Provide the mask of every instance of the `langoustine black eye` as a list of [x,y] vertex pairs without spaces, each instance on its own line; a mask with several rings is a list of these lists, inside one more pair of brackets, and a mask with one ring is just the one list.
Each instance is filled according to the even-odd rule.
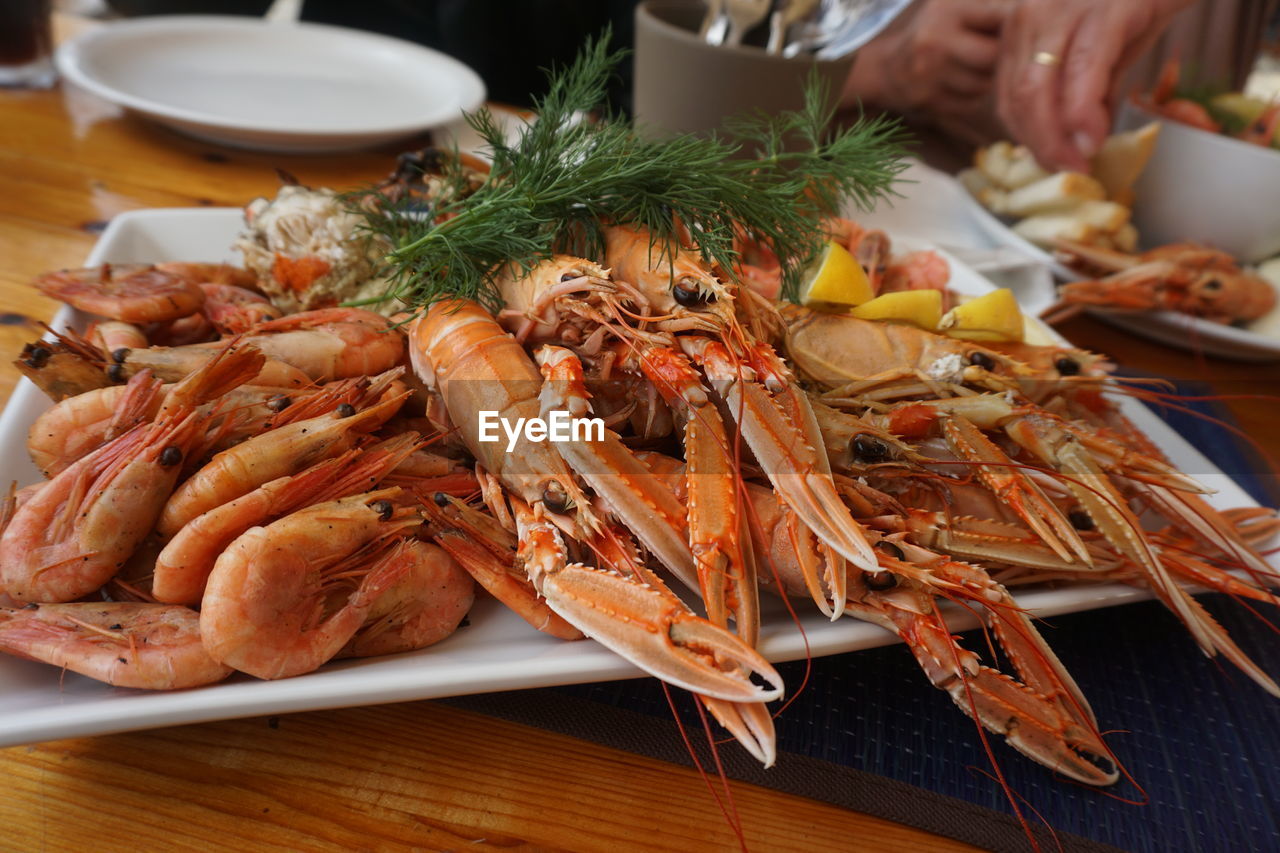
[[851,440],[850,447],[852,454],[856,461],[866,463],[882,462],[890,456],[889,448],[883,441],[867,434],[858,434]]
[[35,369],[43,368],[48,362],[51,357],[52,353],[48,348],[37,345],[30,348],[26,355],[26,363],[31,367]]
[[543,504],[551,511],[557,513],[565,513],[572,507],[572,501],[566,489],[560,483],[552,481],[545,486],[542,493]]
[[1075,529],[1085,531],[1092,530],[1095,526],[1091,516],[1084,510],[1080,508],[1072,509],[1068,514],[1068,519]]
[[974,351],[969,357],[970,363],[989,371],[994,370],[996,366],[995,361],[986,353],[979,351]]
[[697,308],[715,302],[716,298],[715,294],[702,288],[698,281],[685,279],[677,282],[673,288],[673,297],[679,305],[689,308]]
[[1081,365],[1075,360],[1066,356],[1058,358],[1055,362],[1055,367],[1061,376],[1073,376],[1078,375],[1081,371]]
[[898,577],[890,571],[882,571],[874,574],[867,574],[864,581],[869,589],[876,591],[886,591],[892,589],[898,585]]

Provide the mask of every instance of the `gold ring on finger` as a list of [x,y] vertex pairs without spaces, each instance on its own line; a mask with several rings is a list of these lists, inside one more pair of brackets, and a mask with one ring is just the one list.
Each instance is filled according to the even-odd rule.
[[1036,64],[1049,67],[1057,66],[1061,64],[1062,60],[1057,54],[1047,51],[1037,51],[1031,59]]

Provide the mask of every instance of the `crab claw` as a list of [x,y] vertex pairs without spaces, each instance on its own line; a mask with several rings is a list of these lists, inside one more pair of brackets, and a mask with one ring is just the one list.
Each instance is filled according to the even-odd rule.
[[934,686],[948,693],[959,708],[986,728],[1003,736],[1011,746],[1039,763],[1085,784],[1103,786],[1113,784],[1119,776],[1115,762],[1095,731],[1092,714],[1076,686],[1054,656],[1041,658],[1039,653],[1048,649],[1042,641],[1027,643],[1028,638],[1039,638],[1032,627],[1029,634],[1019,630],[999,630],[1000,620],[996,619],[997,635],[1019,673],[1027,676],[1033,687],[978,662],[976,655],[958,646],[938,612],[915,613],[888,599],[878,604],[869,596],[858,614],[893,630],[901,636]]
[[[1277,569],[1238,533],[1234,524],[1197,495],[1181,493],[1156,484],[1134,484],[1140,494],[1153,505],[1155,509],[1193,537],[1206,544],[1259,579],[1273,586],[1277,579]],[[1259,508],[1262,512],[1252,517],[1262,523],[1262,533],[1270,531],[1272,526],[1265,523],[1265,509]]]
[[1078,559],[1086,565],[1092,565],[1092,559],[1084,542],[1071,524],[1034,481],[1016,467],[1010,458],[972,423],[961,417],[943,418],[943,430],[949,446],[963,459],[981,463],[974,472],[979,480],[1005,503],[1058,555],[1069,562]]
[[[730,632],[691,613],[675,596],[638,583],[607,570],[591,568],[580,564],[570,564],[542,578],[541,591],[550,607],[593,639],[653,675],[669,683],[712,698],[733,702],[769,702],[783,696],[783,681],[770,663]],[[765,682],[765,688],[752,683],[751,674]]]
[[[697,616],[652,573],[625,575],[611,568],[598,568],[567,562],[564,542],[555,526],[514,497],[511,501],[521,542],[516,559],[552,611],[598,642],[659,679],[702,695],[734,702],[768,702],[783,696],[782,679],[767,660],[732,633]],[[768,687],[761,687],[752,681],[753,674]]]
[[1120,442],[1068,421],[1054,419],[1053,426],[1074,437],[1087,448],[1100,465],[1132,479],[1194,494],[1209,494],[1216,491],[1200,483],[1192,477],[1174,468],[1163,460],[1149,454],[1134,450]]
[[[704,369],[725,403],[728,411],[771,483],[787,504],[815,534],[858,569],[871,573],[879,573],[880,567],[863,531],[841,500],[834,483],[816,419],[801,395],[786,396],[805,409],[799,418],[789,419],[768,389],[755,379],[756,371],[731,356],[726,347],[706,338],[680,338],[684,351]],[[832,591],[836,613],[846,599],[843,586]]]
[[986,728],[1003,735],[1008,743],[1020,752],[1041,764],[1084,784],[1103,786],[1114,784],[1119,778],[1118,768],[1102,742],[1086,729],[1064,720],[1056,707],[1047,702],[1034,691],[1002,673],[982,666],[976,674],[963,679],[957,678],[942,686],[950,694],[957,705],[967,712],[976,711],[977,718]]
[[705,697],[700,700],[721,725],[732,734],[741,745],[767,769],[776,762],[776,739],[773,718],[766,707],[760,703],[734,703]]
[[[678,578],[693,590],[699,588],[696,560],[687,540],[687,511],[632,453],[612,430],[602,429],[594,440],[562,442],[557,445],[558,452],[571,468],[608,506],[612,513],[621,518],[634,535]],[[562,347],[544,346],[537,352],[537,359],[546,380],[539,394],[540,412],[548,420],[556,411],[566,411],[576,419],[590,414],[590,405],[580,362],[572,352]]]

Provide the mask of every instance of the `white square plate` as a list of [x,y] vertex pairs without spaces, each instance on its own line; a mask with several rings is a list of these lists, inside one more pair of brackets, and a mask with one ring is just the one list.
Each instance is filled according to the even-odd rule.
[[[638,677],[644,673],[592,641],[564,642],[539,633],[494,600],[484,598],[472,609],[469,625],[439,644],[417,652],[379,658],[334,662],[311,674],[277,681],[260,681],[240,674],[221,684],[177,692],[158,693],[116,688],[49,666],[0,655],[0,746],[222,719],[431,698],[500,690]],[[114,218],[86,262],[237,261],[230,247],[242,224],[241,211],[229,208],[154,210],[125,213]],[[761,649],[773,661],[800,659],[808,652],[817,657],[894,643],[894,637],[876,626],[846,618],[833,623],[804,606],[803,637],[778,601],[766,602]],[[28,426],[49,404],[35,386],[23,379],[0,418],[0,483],[30,484],[40,477],[24,450]],[[1210,500],[1218,507],[1256,505],[1239,487],[1141,405],[1122,400],[1127,414],[1160,445],[1177,466],[1219,490]],[[1018,600],[1036,614],[1046,616],[1147,599],[1146,593],[1117,584],[1018,592]],[[992,286],[949,255],[955,289],[978,295]],[[968,613],[952,612],[954,629],[976,626]],[[60,326],[75,325],[83,319],[65,308],[55,321]]]

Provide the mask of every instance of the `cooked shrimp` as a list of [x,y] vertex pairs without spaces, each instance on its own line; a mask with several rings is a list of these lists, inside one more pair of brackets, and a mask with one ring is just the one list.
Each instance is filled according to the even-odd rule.
[[258,292],[230,284],[203,283],[199,285],[205,294],[204,315],[220,334],[238,334],[247,332],[257,324],[280,318],[284,313]]
[[932,250],[920,250],[892,257],[884,269],[880,292],[933,289],[945,292],[951,277],[950,267],[946,260]]
[[[257,346],[266,354],[272,372],[259,375],[254,382],[285,387],[299,387],[313,381],[321,382],[380,373],[399,365],[404,359],[406,347],[404,334],[379,315],[367,311],[334,308],[281,317],[255,326],[252,335],[238,339]],[[122,351],[112,354],[125,375],[143,368],[150,368],[162,379],[173,381],[187,374],[209,359],[230,340],[201,344]]]
[[[117,385],[98,389],[63,400],[37,417],[29,430],[27,448],[32,461],[48,477],[52,477],[114,436],[112,432],[123,418],[130,426],[137,421],[127,421],[122,414],[122,404],[129,386]],[[313,389],[300,389],[285,396],[280,388],[251,385],[245,385],[220,394],[215,402],[225,411],[237,414],[240,420],[253,427],[255,435],[259,430],[258,425],[296,400],[300,401],[316,393]],[[230,443],[250,437],[239,433],[246,427],[241,427],[222,439]],[[161,405],[168,405],[168,396],[176,386],[168,383],[162,390]],[[207,413],[212,407],[207,405],[200,410]]]
[[159,690],[181,689],[215,683],[227,677],[233,670],[213,660],[205,650],[199,635],[199,617],[194,610],[179,606],[126,602],[79,602],[0,610],[0,650],[31,660],[52,664],[119,687]]
[[195,282],[183,275],[148,265],[130,264],[105,264],[100,267],[50,272],[39,277],[32,284],[43,293],[87,312],[128,323],[147,323],[173,320],[196,313],[204,302],[204,294]]
[[[55,476],[15,514],[0,539],[0,585],[16,600],[27,602],[68,602],[92,592],[111,578],[153,528],[181,473],[183,461],[204,437],[205,417],[189,408],[177,408],[152,422],[138,424]],[[252,350],[230,350],[190,379],[182,393],[198,397],[200,387],[218,389],[256,369],[262,357]]]
[[321,504],[292,514],[265,527],[253,527],[235,540],[217,560],[201,601],[200,628],[205,647],[214,659],[259,678],[276,679],[312,671],[336,655],[365,622],[375,601],[406,573],[409,563],[393,543],[422,522],[416,510],[393,503],[404,494],[398,489],[389,489]]
[[148,324],[144,329],[150,345],[160,347],[179,347],[210,343],[218,340],[218,331],[201,310],[188,316],[165,322]]
[[456,630],[474,603],[475,592],[473,579],[440,547],[416,540],[406,540],[403,546],[403,556],[409,567],[404,576],[377,598],[366,617],[365,623],[339,653],[336,657],[367,657],[404,652],[424,648],[446,638]]
[[376,429],[398,409],[408,393],[389,399],[358,413],[343,417],[342,410],[317,417],[291,423],[264,433],[219,453],[206,465],[184,482],[165,505],[156,531],[165,538],[174,536],[184,526],[198,516],[244,495],[272,480],[296,474],[315,462],[350,449],[360,436]]
[[268,392],[239,394],[239,383],[264,363],[260,353],[250,346],[224,350],[223,360],[232,359],[235,363],[218,367],[211,378],[212,368],[194,373],[182,382],[163,388],[151,381],[150,370],[135,374],[126,386],[108,386],[63,400],[37,418],[29,429],[27,447],[33,462],[49,477],[56,475],[80,458],[139,423],[184,409],[195,409],[216,398],[226,398],[235,392],[238,399],[232,401],[236,407],[265,401]]
[[355,308],[330,308],[289,315],[258,325],[249,340],[261,348],[267,356],[295,366],[317,381],[321,381],[380,373],[403,363],[406,351],[405,334],[380,314]]
[[[196,344],[168,347],[158,346],[141,349],[120,349],[111,354],[115,364],[109,373],[114,377],[127,378],[142,370],[150,370],[160,379],[167,382],[180,381],[210,362],[229,342],[216,344]],[[251,378],[252,384],[286,388],[302,388],[312,383],[312,378],[296,367],[268,357],[258,374]]]
[[86,455],[139,423],[151,420],[160,407],[160,388],[147,371],[134,376],[127,385],[101,388],[62,400],[36,418],[28,432],[27,448],[30,458],[46,477],[55,476]]
[[151,530],[181,470],[181,461],[200,432],[200,420],[194,413],[179,421],[160,424],[141,424],[60,473],[17,511],[0,540],[0,583],[9,595],[22,602],[58,602],[76,600],[105,584]]
[[281,477],[192,519],[168,542],[155,560],[151,593],[161,602],[193,605],[198,604],[215,561],[228,545],[248,529],[287,515],[305,506],[330,501],[375,487],[386,473],[402,461],[419,444],[417,435],[404,435],[363,451],[351,450],[339,456],[319,462],[294,476]]
[[144,348],[150,345],[147,336],[141,328],[133,324],[112,320],[106,320],[90,324],[85,336],[90,343],[99,348],[106,355],[121,349]]
[[339,380],[325,384],[309,394],[283,397],[281,401],[288,401],[288,405],[279,408],[266,425],[266,429],[274,429],[290,423],[327,414],[344,404],[359,410],[402,394],[407,390],[400,378],[404,372],[402,368],[396,368],[378,375]]
[[98,388],[110,385],[111,381],[104,371],[103,354],[90,343],[69,331],[65,333],[53,332],[55,340],[42,340],[25,345],[19,358],[13,364],[48,397],[55,402]]
[[179,275],[200,284],[208,283],[234,286],[240,288],[256,288],[258,283],[257,275],[250,270],[223,263],[185,262],[163,262],[155,265],[159,269]]

